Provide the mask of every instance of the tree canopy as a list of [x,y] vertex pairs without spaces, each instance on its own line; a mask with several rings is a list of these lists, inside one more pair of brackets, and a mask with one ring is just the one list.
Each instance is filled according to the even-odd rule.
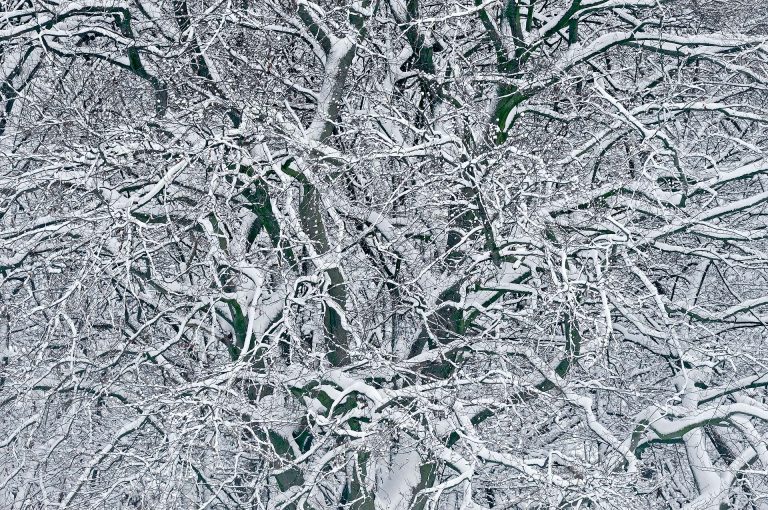
[[0,17],[0,472],[0,507],[11,509],[179,509],[394,510],[507,509],[768,509],[768,8],[765,0],[284,0],[8,0]]

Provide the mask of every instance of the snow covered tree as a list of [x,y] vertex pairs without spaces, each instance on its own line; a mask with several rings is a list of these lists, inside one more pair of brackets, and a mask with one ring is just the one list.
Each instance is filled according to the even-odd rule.
[[433,510],[493,508],[768,509],[768,78],[768,4],[763,0],[137,0],[8,0],[0,19],[0,507],[12,509],[268,509]]

